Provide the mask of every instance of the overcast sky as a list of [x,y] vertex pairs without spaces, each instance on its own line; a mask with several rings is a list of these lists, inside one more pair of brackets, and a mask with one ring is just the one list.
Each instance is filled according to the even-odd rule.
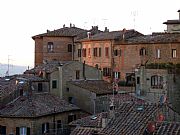
[[0,36],[1,40],[0,45],[0,63],[7,63],[9,54],[10,64],[19,65],[30,66],[32,67],[34,63],[34,42],[31,37],[38,34],[44,33],[47,29],[52,30],[61,28],[64,23],[67,27],[71,23],[78,27],[82,28],[89,29],[94,25],[98,25],[102,31],[106,25],[111,31],[116,30],[122,30],[123,28],[130,29],[135,29],[140,32],[144,34],[149,34],[153,32],[163,32],[167,27],[162,23],[169,19],[178,19],[178,14],[177,12],[180,8],[180,0],[0,0]]

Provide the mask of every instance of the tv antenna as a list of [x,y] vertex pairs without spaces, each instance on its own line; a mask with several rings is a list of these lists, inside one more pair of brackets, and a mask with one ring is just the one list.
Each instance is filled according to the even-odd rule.
[[136,18],[138,15],[138,11],[132,11],[131,14],[133,17],[133,27],[135,30],[136,25],[135,27],[136,22]]

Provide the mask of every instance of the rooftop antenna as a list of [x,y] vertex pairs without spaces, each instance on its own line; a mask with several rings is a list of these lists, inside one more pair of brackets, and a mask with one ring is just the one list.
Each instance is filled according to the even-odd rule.
[[103,20],[103,24],[105,28],[106,26],[106,22],[109,20],[105,18],[101,19]]
[[8,67],[6,68],[8,68],[5,74],[7,76],[11,75],[10,74],[10,60],[13,60],[11,59],[10,58],[11,55],[8,55]]
[[138,11],[132,11],[131,14],[133,17],[133,28],[135,29],[136,18],[138,14]]

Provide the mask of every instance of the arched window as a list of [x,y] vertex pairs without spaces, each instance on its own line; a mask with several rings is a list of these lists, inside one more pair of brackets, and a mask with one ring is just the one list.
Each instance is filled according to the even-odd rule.
[[141,48],[139,54],[140,52],[140,56],[142,56],[146,55],[146,50],[143,46],[143,48]]
[[154,75],[155,76],[151,76],[151,87],[154,88],[158,88],[162,89],[163,87],[163,77],[162,76]]

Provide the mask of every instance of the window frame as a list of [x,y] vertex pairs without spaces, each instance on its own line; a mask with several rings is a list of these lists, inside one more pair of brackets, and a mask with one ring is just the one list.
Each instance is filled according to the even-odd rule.
[[163,87],[163,77],[158,75],[155,75],[151,76],[151,88],[155,88],[162,89]]
[[57,84],[57,80],[52,80],[52,89],[57,89],[58,88]]
[[105,57],[109,57],[109,47],[105,47]]
[[76,80],[79,80],[80,78],[80,70],[76,70]]
[[177,58],[177,49],[172,49],[172,58]]
[[78,57],[81,57],[82,49],[78,49]]
[[93,48],[93,55],[94,57],[98,57],[98,48]]
[[68,52],[72,52],[73,48],[73,45],[72,44],[68,44]]
[[49,53],[53,53],[54,51],[54,43],[52,42],[48,42],[47,45],[47,52]]

